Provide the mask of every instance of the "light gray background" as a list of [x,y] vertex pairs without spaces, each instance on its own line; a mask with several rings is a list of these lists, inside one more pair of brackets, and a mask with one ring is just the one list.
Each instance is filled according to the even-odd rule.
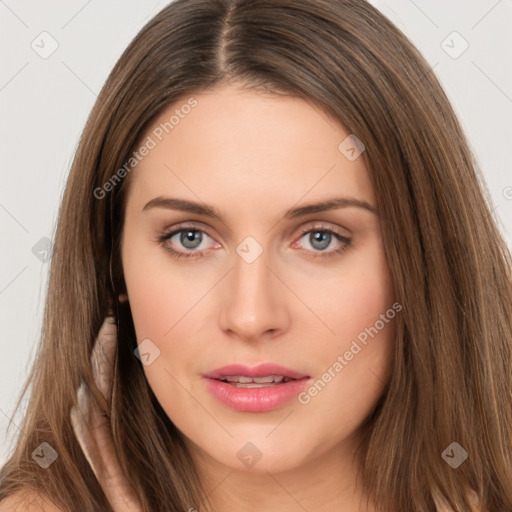
[[[0,269],[0,465],[6,460],[9,446],[5,431],[12,416],[15,401],[37,349],[49,264],[45,259],[45,243],[51,243],[60,199],[76,146],[87,116],[105,79],[123,50],[144,24],[169,1],[140,1],[54,0],[42,2],[22,0],[0,0],[0,125],[1,157],[0,220],[2,243]],[[434,68],[454,106],[482,168],[492,196],[494,211],[508,244],[512,249],[512,175],[509,152],[512,144],[512,0],[393,0],[385,1],[373,0],[374,4],[406,33]],[[42,58],[32,47],[41,52],[50,50],[53,39],[59,46],[48,58]],[[20,413],[12,420],[19,425]],[[466,41],[469,46],[459,57]],[[50,35],[39,35],[46,30]]]

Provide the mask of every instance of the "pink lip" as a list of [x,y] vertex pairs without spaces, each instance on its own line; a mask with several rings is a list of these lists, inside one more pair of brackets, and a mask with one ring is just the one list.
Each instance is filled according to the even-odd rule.
[[[293,370],[276,364],[266,363],[253,367],[237,364],[222,367],[204,375],[209,391],[219,400],[226,405],[236,410],[246,412],[264,412],[276,409],[295,397],[304,389],[309,377]],[[264,377],[271,375],[283,376],[294,380],[266,387],[256,388],[240,388],[218,379],[229,376]]]
[[231,376],[261,377],[272,375],[282,376],[294,379],[303,379],[307,376],[286,367],[271,363],[266,363],[251,367],[240,364],[234,364],[222,367],[205,374],[204,376],[208,378],[217,379],[222,377]]

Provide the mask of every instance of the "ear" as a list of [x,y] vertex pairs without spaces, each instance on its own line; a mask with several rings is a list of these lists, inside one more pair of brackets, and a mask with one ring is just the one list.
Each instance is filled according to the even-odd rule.
[[127,289],[126,286],[119,248],[116,248],[110,256],[110,260],[109,264],[110,270],[110,277],[112,289],[111,290],[111,300],[115,303],[124,303],[128,301]]

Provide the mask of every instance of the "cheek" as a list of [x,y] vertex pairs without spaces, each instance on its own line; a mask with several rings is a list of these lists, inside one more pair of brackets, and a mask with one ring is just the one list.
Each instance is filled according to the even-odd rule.
[[[199,305],[194,306],[205,292],[205,285],[183,272],[171,267],[164,251],[160,254],[154,250],[145,252],[133,252],[130,256],[123,258],[123,268],[138,345],[150,339],[150,364],[144,365],[143,369],[149,384],[155,395],[168,415],[178,427],[182,427],[181,422],[175,420],[193,415],[202,418],[201,410],[194,411],[195,403],[184,389],[189,387],[187,380],[196,370],[193,363],[197,361],[198,347],[194,345],[195,336],[193,330],[198,325],[196,316],[202,311]],[[127,245],[125,253],[130,254]]]
[[150,339],[151,363],[143,367],[151,388],[166,410],[165,401],[171,403],[175,409],[181,402],[190,403],[190,397],[185,393],[182,397],[183,385],[188,388],[187,382],[192,375],[198,376],[197,364],[201,337],[196,333],[204,323],[211,298],[206,295],[215,282],[216,276],[194,270],[193,265],[179,267],[170,260],[170,256],[162,249],[152,247],[146,242],[127,237],[128,242],[124,248],[123,261],[123,269],[138,345]]
[[[378,330],[386,332],[385,336],[392,336],[389,318],[385,317],[385,330],[380,319],[393,304],[394,295],[391,277],[381,244],[377,239],[366,245],[365,250],[355,251],[347,257],[338,269],[321,275],[314,279],[310,276],[305,276],[303,282],[299,284],[298,289],[303,290],[302,296],[312,312],[316,314],[317,320],[311,315],[311,322],[321,320],[325,327],[319,324],[319,330],[324,333],[322,345],[324,354],[342,353],[350,348],[351,342],[359,336],[363,342],[368,330],[378,321]],[[394,317],[396,313],[392,310],[388,316]],[[312,288],[312,281],[318,284]],[[311,289],[314,293],[307,293]]]
[[139,342],[146,338],[150,339],[162,349],[164,344],[171,342],[173,335],[183,323],[190,325],[189,312],[193,312],[194,306],[207,290],[207,279],[198,279],[194,272],[184,267],[177,267],[163,248],[156,247],[143,240],[136,244],[136,238],[132,237],[135,242],[129,241],[124,248],[123,261],[123,270],[129,298],[131,311],[137,336]]
[[330,425],[334,437],[357,427],[371,411],[384,390],[393,362],[396,317],[400,314],[401,306],[394,302],[391,275],[381,247],[376,241],[374,246],[350,259],[339,279],[325,280],[324,295],[310,296],[312,307],[330,331],[322,329],[327,334],[317,341],[314,354],[316,371],[312,385],[305,390],[299,401],[310,413],[314,410],[320,414],[329,410],[326,420]]

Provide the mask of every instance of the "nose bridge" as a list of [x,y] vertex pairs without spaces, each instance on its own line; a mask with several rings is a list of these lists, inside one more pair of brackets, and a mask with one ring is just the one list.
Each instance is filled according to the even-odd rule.
[[284,305],[280,300],[280,294],[277,288],[279,284],[269,267],[272,265],[270,252],[266,250],[255,240],[248,236],[236,249],[236,253],[234,257],[234,267],[228,278],[229,289],[222,307],[221,323],[223,328],[236,332],[242,337],[253,338],[269,330],[278,330],[283,328],[286,317]]
[[236,254],[234,257],[234,270],[232,278],[234,282],[233,285],[234,289],[247,292],[249,296],[254,296],[259,294],[259,289],[267,283],[270,271],[267,267],[271,264],[271,258],[267,243],[265,247],[257,240],[251,236],[247,236],[240,242],[236,248]]
[[267,294],[262,292],[269,291],[269,275],[271,274],[268,268],[269,261],[266,253],[263,253],[250,262],[238,254],[235,258],[234,269],[232,276],[233,282],[232,286],[235,294],[242,294],[246,298],[253,298],[252,302],[262,299]]

